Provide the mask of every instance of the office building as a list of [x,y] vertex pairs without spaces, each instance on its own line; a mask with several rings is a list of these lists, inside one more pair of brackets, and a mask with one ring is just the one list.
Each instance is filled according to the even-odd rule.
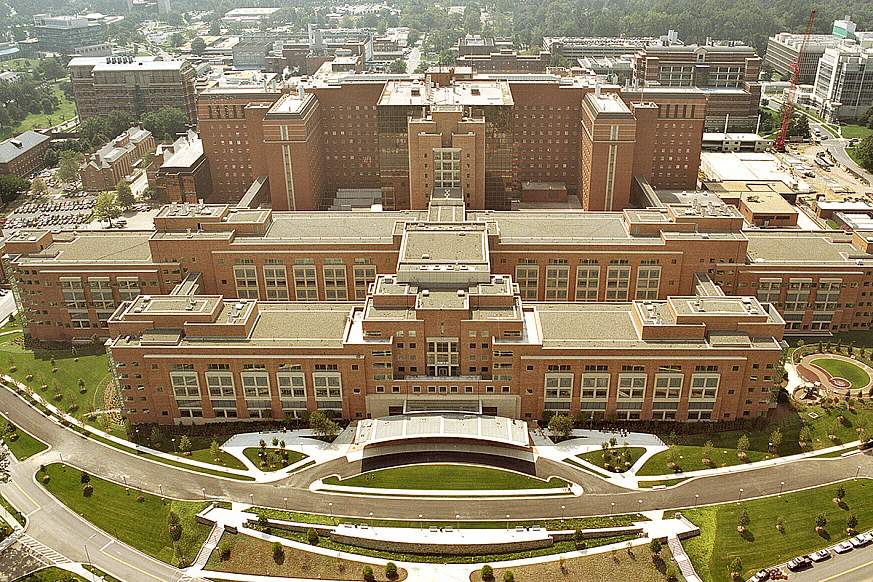
[[873,41],[868,49],[857,46],[843,46],[826,49],[819,61],[814,87],[813,98],[820,113],[826,120],[841,121],[863,119],[873,104]]
[[578,58],[596,57],[618,57],[635,54],[640,50],[650,46],[671,46],[684,44],[678,38],[678,32],[670,30],[667,34],[659,37],[543,37],[543,50],[547,51],[552,56],[564,58],[573,64]]
[[136,57],[125,56],[104,58],[74,57],[69,63],[72,87],[80,119],[126,110],[135,116],[169,107],[178,108],[186,114],[191,123],[196,122],[195,97],[195,71],[188,61],[165,61],[158,57]]
[[30,130],[0,142],[0,175],[14,175],[20,177],[26,177],[35,172],[42,169],[45,165],[45,155],[49,147],[51,140],[49,136]]
[[34,35],[39,41],[39,51],[43,53],[54,53],[66,55],[73,55],[80,54],[85,47],[106,46],[107,30],[111,25],[123,19],[119,16],[107,16],[97,13],[85,15],[67,16],[34,15],[33,20]]
[[155,151],[155,142],[151,132],[137,126],[127,130],[89,156],[80,171],[82,186],[86,191],[100,191],[115,190],[118,183],[131,175],[134,169],[143,159],[146,155]]
[[149,183],[153,185],[158,200],[174,203],[195,203],[211,195],[212,183],[208,162],[204,153],[202,141],[194,131],[190,130],[169,146],[159,146],[157,159],[153,163],[154,168],[149,177]]

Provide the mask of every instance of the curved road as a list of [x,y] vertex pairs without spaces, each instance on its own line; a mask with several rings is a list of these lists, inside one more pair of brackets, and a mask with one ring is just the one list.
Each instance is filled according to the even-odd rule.
[[833,459],[808,459],[781,466],[765,467],[742,472],[695,479],[683,485],[664,490],[634,491],[626,490],[580,470],[544,459],[538,460],[537,473],[541,476],[557,475],[580,484],[586,490],[582,496],[541,499],[417,499],[411,504],[408,499],[338,495],[311,492],[308,487],[314,479],[334,473],[345,476],[359,472],[360,462],[348,462],[342,458],[301,471],[275,483],[256,483],[230,480],[187,471],[137,457],[80,436],[46,419],[5,388],[0,393],[0,408],[13,422],[52,446],[51,450],[20,465],[34,473],[40,463],[46,464],[60,459],[93,474],[148,491],[183,499],[219,498],[310,512],[330,513],[329,501],[333,503],[333,513],[342,516],[400,518],[416,519],[422,513],[429,519],[453,519],[460,512],[463,519],[498,519],[509,515],[514,519],[593,515],[676,508],[738,500],[740,487],[744,489],[743,498],[776,494],[780,489],[780,482],[785,481],[784,491],[813,487],[857,476],[873,474],[873,457],[868,453]]

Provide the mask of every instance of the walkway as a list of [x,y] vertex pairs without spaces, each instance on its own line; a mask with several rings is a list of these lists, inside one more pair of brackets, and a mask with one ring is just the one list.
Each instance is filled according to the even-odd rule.
[[695,570],[688,555],[685,551],[678,537],[674,535],[670,535],[667,539],[670,550],[686,582],[702,582]]

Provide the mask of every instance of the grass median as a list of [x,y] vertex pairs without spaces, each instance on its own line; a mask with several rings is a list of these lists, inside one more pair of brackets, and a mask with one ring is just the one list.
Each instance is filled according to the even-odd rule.
[[48,445],[24,431],[19,429],[1,417],[0,418],[0,438],[5,444],[18,461],[22,461],[47,449]]
[[560,488],[569,486],[563,479],[553,478],[548,481],[519,473],[487,467],[467,465],[445,464],[423,464],[383,469],[369,472],[341,480],[335,477],[324,479],[324,484],[357,487],[414,490],[510,490]]
[[[37,477],[46,489],[72,510],[99,528],[123,542],[158,560],[180,567],[189,566],[209,534],[211,527],[196,522],[195,517],[208,503],[176,501],[121,486],[91,475],[88,484],[94,489],[87,495],[80,470],[57,463],[49,465],[37,473]],[[168,526],[168,518],[171,511],[178,516],[181,527],[181,536],[176,542],[171,538]]]

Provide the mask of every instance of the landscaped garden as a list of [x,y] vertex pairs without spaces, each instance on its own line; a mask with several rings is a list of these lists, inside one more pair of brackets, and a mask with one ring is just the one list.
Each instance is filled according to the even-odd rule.
[[852,389],[860,390],[866,387],[870,382],[870,376],[863,368],[851,362],[841,359],[825,357],[811,359],[810,363],[824,370],[833,378],[840,378],[849,382]]
[[48,448],[46,444],[22,430],[20,430],[2,417],[0,417],[0,440],[2,440],[18,461],[22,461]]
[[49,492],[56,496],[62,503],[105,532],[158,560],[183,567],[191,563],[210,532],[211,527],[196,522],[195,515],[206,507],[207,503],[176,501],[131,489],[85,474],[78,470],[61,464],[52,464],[37,472],[37,478]]
[[607,442],[598,450],[577,455],[577,457],[609,471],[620,473],[629,470],[638,459],[645,453],[646,449],[642,447],[614,446]]
[[[345,580],[363,580],[364,563],[341,559],[283,546],[276,548],[269,542],[245,535],[225,534],[205,566],[207,570],[244,574],[248,573],[269,576],[314,579]],[[406,572],[400,568],[394,577],[385,576],[385,567],[371,566],[375,580],[402,580],[406,578]]]
[[519,473],[488,467],[452,464],[422,464],[376,470],[341,480],[336,477],[330,477],[323,480],[324,484],[359,487],[416,490],[503,490],[560,488],[569,486],[566,482],[555,477],[547,481]]
[[854,530],[862,531],[873,527],[873,506],[868,501],[873,489],[873,482],[862,479],[774,497],[686,510],[681,513],[701,528],[701,535],[685,542],[686,549],[703,581],[715,581],[728,580],[731,563],[738,558],[742,566],[740,571],[744,579],[759,569],[780,563],[799,555],[832,545],[849,536],[846,529],[854,524]]
[[265,441],[261,440],[258,447],[245,448],[242,453],[257,467],[265,471],[269,471],[278,470],[307,458],[307,456],[303,453],[286,449],[285,441],[277,438],[273,438],[272,443],[273,447],[269,447]]

